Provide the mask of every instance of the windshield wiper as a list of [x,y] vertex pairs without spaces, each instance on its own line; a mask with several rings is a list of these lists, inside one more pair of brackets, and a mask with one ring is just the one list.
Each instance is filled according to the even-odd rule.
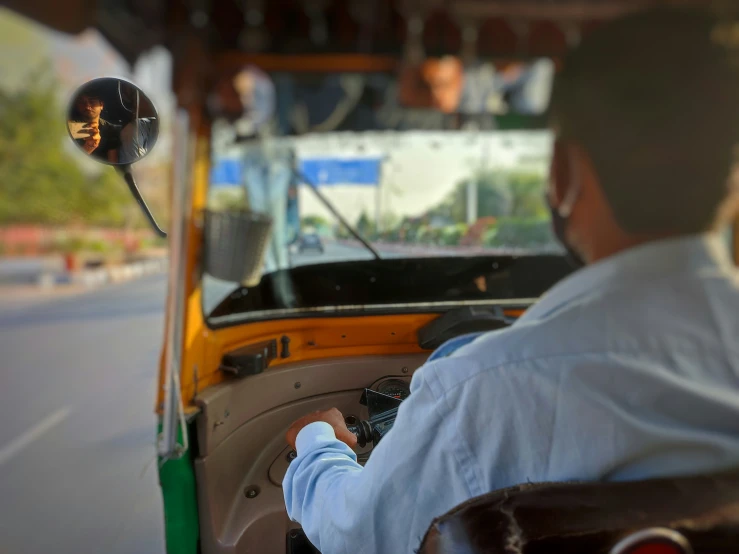
[[376,260],[383,259],[379,253],[361,233],[352,226],[340,213],[333,205],[320,191],[316,185],[301,172],[297,169],[293,169],[294,174],[298,180],[306,184],[314,192],[317,197],[323,204],[338,220],[342,224],[343,224],[353,237],[357,240],[373,255]]

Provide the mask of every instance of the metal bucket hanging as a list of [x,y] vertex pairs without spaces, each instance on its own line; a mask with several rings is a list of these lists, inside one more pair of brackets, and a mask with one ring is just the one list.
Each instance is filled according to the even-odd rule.
[[267,214],[244,210],[235,210],[221,211],[205,210],[204,215],[204,269],[209,275],[225,281],[240,283],[245,286],[254,286],[260,283],[264,259],[270,240],[273,219]]

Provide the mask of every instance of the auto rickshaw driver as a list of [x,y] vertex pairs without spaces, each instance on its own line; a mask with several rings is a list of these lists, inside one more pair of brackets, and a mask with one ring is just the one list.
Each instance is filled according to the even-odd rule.
[[447,357],[427,364],[413,375],[410,397],[402,403],[392,430],[374,450],[365,467],[360,466],[352,449],[356,441],[336,409],[306,415],[291,426],[285,438],[298,451],[283,482],[287,511],[321,552],[410,552],[417,547],[431,520],[469,498],[526,481],[627,480],[718,471],[739,466],[739,357],[733,340],[739,333],[739,277],[718,231],[736,212],[736,191],[726,186],[739,131],[736,105],[739,83],[725,52],[711,40],[712,20],[692,12],[655,10],[623,18],[594,32],[566,57],[552,100],[553,128],[556,134],[549,197],[558,236],[588,265],[557,285],[510,328],[483,335]]

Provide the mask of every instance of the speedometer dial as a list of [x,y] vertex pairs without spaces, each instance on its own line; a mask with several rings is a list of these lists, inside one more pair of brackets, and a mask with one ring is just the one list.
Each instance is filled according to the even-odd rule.
[[377,392],[403,400],[407,398],[410,393],[409,386],[405,381],[398,379],[389,379],[384,381],[377,386]]

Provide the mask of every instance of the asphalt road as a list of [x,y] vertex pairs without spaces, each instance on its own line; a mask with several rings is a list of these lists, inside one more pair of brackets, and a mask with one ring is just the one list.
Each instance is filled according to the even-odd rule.
[[63,270],[63,261],[61,257],[33,258],[0,258],[0,284],[15,284],[36,283],[40,275],[45,272],[59,272]]
[[[163,274],[62,298],[42,297],[3,298],[0,291],[0,521],[0,554],[14,554],[102,552],[109,554],[160,554],[164,552],[162,503],[157,478],[155,452],[156,421],[153,411],[159,354],[162,342],[166,280]],[[293,265],[370,258],[364,249],[328,243],[324,253],[314,252],[293,255]],[[210,282],[210,301],[233,290],[234,284]]]
[[0,305],[0,553],[9,554],[104,552],[108,554],[160,554],[164,552],[162,504],[158,486],[155,456],[156,421],[153,411],[159,352],[161,346],[166,280],[161,274],[71,297],[21,300]]

